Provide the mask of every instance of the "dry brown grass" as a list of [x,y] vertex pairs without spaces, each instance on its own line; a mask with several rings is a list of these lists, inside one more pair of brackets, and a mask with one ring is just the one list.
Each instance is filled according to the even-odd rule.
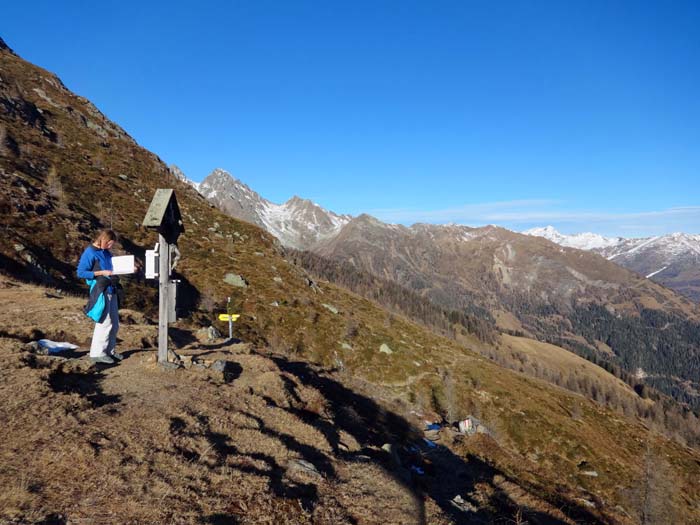
[[600,381],[605,386],[613,389],[622,394],[626,394],[633,397],[637,397],[631,387],[602,368],[560,347],[531,339],[502,334],[501,341],[505,348],[514,352],[521,352],[534,362],[547,367],[554,372],[570,373],[574,370],[593,379]]
[[[34,332],[63,333],[77,342],[89,340],[90,324],[68,318],[82,303],[82,298],[46,298],[43,288],[22,285],[0,288],[0,400],[0,424],[3,429],[0,459],[0,519],[31,523],[51,518],[63,523],[416,523],[451,523],[466,518],[446,501],[459,493],[475,507],[474,519],[503,522],[519,515],[537,524],[538,520],[633,523],[613,507],[619,504],[634,517],[648,432],[582,399],[505,371],[446,342],[441,351],[397,346],[397,350],[423,362],[420,368],[405,370],[407,381],[384,381],[366,365],[347,360],[358,371],[329,375],[306,363],[247,344],[234,345],[187,343],[178,352],[233,363],[228,382],[220,373],[196,368],[165,372],[154,365],[154,351],[142,349],[141,338],[155,327],[137,323],[121,327],[121,349],[130,355],[120,366],[97,371],[82,358],[68,359],[35,356],[23,350],[24,341]],[[449,364],[453,410],[478,414],[492,430],[492,435],[468,439],[441,433],[439,452],[424,457],[425,478],[411,478],[405,467],[397,466],[379,449],[383,443],[408,444],[419,435],[423,417],[411,413],[430,409],[431,393],[445,386],[444,367]],[[655,436],[652,441],[673,474],[664,481],[689,497],[696,493],[697,456]],[[577,466],[584,459],[601,477],[582,477]],[[314,465],[320,474],[310,473],[296,462],[301,459]],[[682,513],[691,512],[689,503],[672,498]],[[43,315],[20,317],[18,306]],[[378,357],[377,366],[385,359],[399,363],[395,355]],[[579,500],[592,501],[595,509],[584,507]]]

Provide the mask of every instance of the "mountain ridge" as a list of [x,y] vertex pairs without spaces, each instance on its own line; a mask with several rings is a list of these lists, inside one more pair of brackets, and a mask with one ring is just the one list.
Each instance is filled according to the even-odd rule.
[[[680,366],[668,370],[656,353],[658,334],[640,339],[639,350],[614,336],[624,323],[632,323],[634,332],[646,333],[653,318],[670,315],[680,323],[699,323],[700,309],[685,298],[613,262],[592,250],[562,247],[548,239],[523,234],[493,225],[476,228],[457,225],[435,225],[418,223],[411,226],[387,224],[367,214],[350,218],[339,228],[326,236],[317,236],[307,243],[292,243],[263,220],[262,205],[252,209],[259,223],[288,246],[309,250],[331,260],[344,261],[381,278],[390,280],[429,299],[440,307],[455,311],[488,311],[496,323],[504,323],[500,328],[530,334],[541,340],[561,345],[590,359],[611,359],[630,374],[639,368],[646,370],[648,380],[685,402],[700,408],[700,397],[694,394],[700,386],[694,382],[692,373]],[[693,356],[700,353],[700,348],[690,335],[691,329],[681,331],[688,340],[683,343],[663,343],[669,362],[695,362]],[[580,320],[591,317],[593,310],[606,317],[605,327],[592,334]],[[600,236],[586,235],[576,239],[607,248],[617,243]],[[316,220],[306,215],[295,227],[296,233],[310,227],[302,222]],[[615,343],[612,354],[599,353],[613,339]],[[552,227],[544,233],[554,233]]]
[[[221,168],[217,168],[201,183],[189,182],[211,202],[230,215],[261,226],[278,238],[283,245],[297,249],[319,251],[324,243],[332,242],[351,221],[375,221],[375,225],[383,224],[395,229],[406,228],[410,231],[436,231],[435,228],[448,230],[458,228],[465,232],[464,240],[469,240],[469,232],[498,225],[475,227],[452,224],[441,225],[421,223],[405,226],[386,223],[365,213],[353,217],[349,215],[338,215],[302,197],[294,196],[282,205],[277,205],[265,199],[247,185]],[[700,304],[700,254],[700,235],[677,233],[661,236],[636,239],[628,239],[621,237],[607,237],[590,232],[571,235],[562,235],[550,226],[540,228],[533,228],[522,233],[526,235],[542,237],[565,247],[591,251],[674,290]]]
[[544,237],[560,245],[592,251],[612,261],[677,291],[696,302],[700,303],[700,234],[690,234],[679,232],[657,236],[637,238],[607,238],[596,234],[586,233],[571,235],[562,235],[549,225],[544,228],[535,228],[522,233],[529,235]]
[[284,245],[299,249],[306,249],[323,240],[336,234],[350,220],[349,216],[336,214],[328,211],[311,201],[295,195],[282,204],[276,204],[262,197],[241,181],[223,169],[217,168],[200,183],[198,190],[211,202],[230,215],[262,227],[277,237]]

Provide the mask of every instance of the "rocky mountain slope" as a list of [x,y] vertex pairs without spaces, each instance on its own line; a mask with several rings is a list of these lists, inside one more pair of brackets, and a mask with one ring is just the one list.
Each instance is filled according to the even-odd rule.
[[625,239],[620,237],[610,238],[591,233],[568,235],[559,234],[552,226],[527,230],[525,234],[543,237],[562,246],[590,250],[622,266],[672,289],[684,295],[696,303],[700,303],[700,235],[677,233],[653,237]]
[[195,190],[199,191],[200,184],[193,181],[188,178],[185,174],[178,166],[174,165],[170,165],[168,168],[170,172],[175,178],[192,186]]
[[519,332],[572,349],[588,358],[607,358],[632,373],[641,368],[650,376],[646,380],[683,401],[700,407],[697,379],[700,341],[696,335],[698,326],[698,307],[687,299],[594,253],[563,247],[544,239],[519,234],[493,226],[478,228],[418,224],[411,227],[385,224],[369,216],[360,216],[352,221],[335,237],[316,246],[315,251],[330,259],[349,262],[357,267],[396,282],[429,298],[437,304],[458,310],[477,306],[486,311],[502,329]]
[[[697,451],[667,439],[628,414],[614,412],[573,393],[501,367],[469,349],[483,344],[473,339],[449,340],[330,283],[316,282],[287,260],[273,237],[255,225],[228,217],[173,175],[157,156],[143,149],[85,99],[70,92],[56,76],[22,60],[0,42],[0,274],[0,426],[4,431],[0,449],[0,520],[21,523],[259,523],[281,517],[291,523],[447,523],[527,521],[533,523],[634,523],[651,513],[685,522],[700,519]],[[83,356],[92,327],[80,313],[86,288],[73,273],[80,253],[96,229],[112,225],[120,234],[120,250],[142,256],[156,236],[140,226],[152,195],[158,187],[175,187],[186,230],[180,241],[181,312],[188,316],[170,329],[172,343],[183,356],[183,369],[167,370],[153,366],[155,285],[136,277],[124,283],[128,301],[122,313],[121,350],[129,355],[123,365],[107,370],[92,368]],[[213,323],[229,295],[241,317],[235,331],[243,346],[222,340],[198,341],[201,326]],[[490,432],[467,439],[442,426],[430,444],[423,440],[426,420],[448,425],[473,413]],[[64,358],[38,355],[25,344],[43,337],[74,342],[82,349]],[[642,405],[656,406],[622,385],[615,391]]]
[[[317,244],[330,242],[354,218],[347,215],[338,215],[312,202],[295,196],[283,205],[277,205],[266,200],[248,186],[222,169],[215,169],[201,184],[192,182],[175,166],[170,166],[174,175],[197,189],[212,203],[229,215],[259,225],[278,238],[283,245],[296,249],[317,251]],[[543,237],[564,247],[593,251],[623,267],[636,272],[680,293],[695,302],[700,302],[700,235],[678,233],[663,236],[635,239],[611,238],[592,233],[565,235],[548,226],[543,228],[534,228],[522,233],[526,235]],[[454,226],[435,226],[449,231]]]
[[257,193],[222,169],[216,169],[204,179],[198,188],[201,194],[220,209],[229,215],[258,225],[277,237],[283,245],[298,249],[307,249],[325,239],[336,235],[349,220],[350,216],[343,216],[327,211],[311,201],[294,196],[286,202],[280,205],[275,204],[263,198]]
[[[700,370],[694,363],[700,352],[700,343],[692,334],[700,318],[698,307],[667,289],[644,280],[597,255],[583,253],[573,248],[600,251],[614,261],[623,261],[652,242],[642,242],[630,247],[621,239],[609,239],[591,234],[565,238],[550,228],[523,235],[497,227],[473,228],[456,225],[436,225],[418,224],[408,227],[386,224],[370,216],[340,217],[296,197],[280,208],[273,205],[223,170],[217,170],[202,183],[201,194],[226,213],[257,224],[278,237],[284,246],[310,250],[331,260],[348,262],[360,270],[394,282],[429,299],[439,307],[470,314],[480,313],[483,319],[495,322],[500,328],[522,333],[569,348],[588,358],[608,360],[630,373],[645,376],[650,383],[679,399],[700,408],[696,375]],[[653,325],[668,315],[680,323],[681,342],[656,334]],[[597,316],[607,319],[591,331],[586,319]],[[691,246],[685,239],[671,238],[668,247]],[[532,238],[543,236],[572,249],[565,249]],[[622,330],[632,330],[637,336],[623,340],[616,336]],[[686,257],[681,263],[693,269],[692,258]],[[312,212],[289,212],[303,206]],[[646,251],[646,264],[656,264]],[[286,217],[275,223],[270,217]]]

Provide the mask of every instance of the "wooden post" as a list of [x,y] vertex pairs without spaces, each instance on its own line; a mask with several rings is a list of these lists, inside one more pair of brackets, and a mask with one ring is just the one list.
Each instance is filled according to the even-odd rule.
[[169,303],[168,299],[170,266],[169,257],[169,245],[162,234],[159,234],[159,321],[158,344],[158,363],[168,363],[168,317]]
[[[175,310],[174,301],[176,297],[175,290],[171,291],[170,272],[170,252],[171,245],[176,245],[178,237],[184,232],[181,215],[173,189],[157,189],[144,218],[143,226],[156,230],[159,235],[159,312],[158,363],[164,365],[168,363],[168,326],[170,321],[175,321],[175,313],[169,315],[170,310]],[[146,251],[147,258],[151,255],[150,251]]]

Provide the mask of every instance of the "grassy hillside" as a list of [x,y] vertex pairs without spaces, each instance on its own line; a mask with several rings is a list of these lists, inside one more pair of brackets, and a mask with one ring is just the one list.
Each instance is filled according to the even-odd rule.
[[[331,261],[322,265],[311,259],[306,261],[306,267],[340,283],[328,269],[334,263],[352,267],[355,274],[365,272],[393,282],[443,309],[466,315],[487,311],[480,319],[492,318],[501,329],[515,330],[568,349],[596,362],[603,361],[632,375],[641,369],[638,380],[663,392],[700,413],[700,385],[697,381],[700,369],[700,311],[697,304],[652,281],[619,266],[595,253],[562,247],[543,238],[527,236],[493,226],[474,228],[454,225],[449,227],[421,224],[409,228],[386,224],[365,215],[351,220],[338,234],[314,247],[317,254]],[[606,344],[610,352],[601,352],[599,343]]]
[[[122,523],[257,523],[267,516],[285,516],[289,523],[423,523],[508,523],[519,518],[532,523],[637,523],[642,512],[677,516],[677,523],[696,520],[700,456],[581,397],[512,373],[403,321],[394,320],[408,343],[389,356],[375,352],[329,372],[297,357],[258,345],[197,341],[197,334],[180,324],[171,331],[179,354],[212,361],[226,359],[228,374],[193,367],[171,372],[155,367],[155,350],[144,349],[143,340],[154,340],[157,328],[136,311],[122,311],[121,349],[128,357],[121,366],[102,370],[89,366],[80,349],[67,358],[38,356],[27,350],[24,343],[40,336],[73,341],[86,349],[92,326],[78,311],[84,300],[3,279],[0,285],[0,395],[0,420],[6,433],[0,447],[0,482],[7,488],[0,499],[0,518],[28,524],[50,519],[59,524],[81,519],[97,523],[120,517]],[[424,420],[439,416],[477,414],[490,431],[467,439],[446,429],[439,433],[436,447],[409,456],[405,447],[420,445]],[[398,460],[381,448],[387,442],[401,451]],[[468,505],[460,509],[449,502],[459,495]],[[372,312],[373,306],[357,298],[357,308]],[[420,466],[426,474],[410,474],[411,465]],[[27,319],[20,314],[28,310],[36,313]]]

